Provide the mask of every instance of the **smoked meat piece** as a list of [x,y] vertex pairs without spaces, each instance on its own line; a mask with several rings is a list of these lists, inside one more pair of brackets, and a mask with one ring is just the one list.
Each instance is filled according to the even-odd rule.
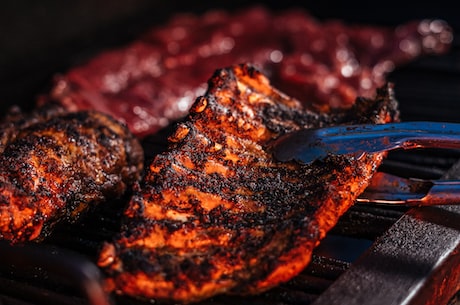
[[271,86],[268,79],[253,66],[237,65],[232,67],[218,70],[210,80],[207,93],[196,100],[188,116],[169,138],[168,149],[154,158],[124,214],[124,221],[121,233],[103,246],[98,264],[105,271],[107,290],[135,297],[182,302],[194,302],[219,294],[237,294],[242,295],[260,293],[294,277],[309,263],[314,248],[366,187],[385,154],[365,154],[357,158],[350,156],[331,156],[308,165],[293,162],[281,163],[272,157],[271,143],[281,135],[297,129],[342,124],[367,123],[385,123],[398,120],[398,111],[391,84],[380,88],[375,99],[359,98],[351,109],[326,113],[307,111],[299,101],[286,95]]

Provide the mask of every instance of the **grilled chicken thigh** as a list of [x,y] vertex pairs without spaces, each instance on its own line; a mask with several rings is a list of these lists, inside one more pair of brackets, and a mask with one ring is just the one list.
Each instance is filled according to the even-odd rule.
[[366,187],[385,154],[366,154],[358,158],[350,156],[329,156],[324,160],[305,165],[294,162],[281,163],[274,159],[271,152],[272,142],[281,135],[302,128],[358,123],[384,123],[398,120],[397,104],[390,85],[380,88],[375,99],[358,99],[352,109],[326,113],[318,113],[306,110],[298,100],[289,97],[271,86],[267,78],[251,65],[237,65],[217,71],[210,80],[207,93],[196,100],[186,120],[178,124],[174,134],[170,136],[168,149],[154,158],[125,212],[122,230],[114,240],[105,244],[100,254],[99,264],[107,276],[107,289],[126,295],[152,299],[185,302],[194,302],[219,294],[253,294],[262,292],[294,277],[309,263],[312,251]]
[[85,111],[69,113],[60,108],[48,107],[27,115],[17,111],[11,112],[0,126],[2,133],[0,145],[0,238],[15,243],[33,240],[40,240],[47,236],[53,226],[60,221],[75,221],[81,214],[97,204],[112,198],[120,197],[141,175],[144,155],[139,142],[124,125],[107,115],[93,111]]

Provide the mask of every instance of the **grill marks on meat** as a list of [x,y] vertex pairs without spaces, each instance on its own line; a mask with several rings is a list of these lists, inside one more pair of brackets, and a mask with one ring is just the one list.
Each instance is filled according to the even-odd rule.
[[2,153],[9,143],[13,141],[18,134],[20,130],[24,129],[35,124],[42,123],[46,121],[55,116],[61,115],[67,111],[64,108],[51,103],[36,109],[33,114],[24,114],[18,106],[12,106],[5,115],[0,122],[0,153]]
[[140,177],[143,164],[143,151],[138,141],[126,127],[108,115],[93,111],[85,111],[69,113],[60,108],[49,107],[37,110],[34,114],[25,115],[17,111],[12,112],[0,127],[3,132],[0,150],[0,238],[14,243],[45,238],[57,221],[76,221],[81,214],[101,202],[121,196]]
[[155,132],[171,122],[185,116],[196,97],[205,93],[207,80],[216,68],[243,63],[253,63],[267,75],[276,87],[299,100],[307,98],[318,109],[350,107],[358,96],[374,97],[375,90],[385,84],[387,74],[395,68],[426,54],[441,54],[449,50],[452,39],[452,29],[442,20],[425,20],[409,22],[393,28],[364,25],[350,25],[334,20],[320,22],[302,10],[290,10],[274,13],[260,6],[232,13],[214,10],[199,16],[190,14],[174,16],[165,26],[156,26],[129,45],[102,53],[83,65],[74,68],[63,75],[57,76],[52,92],[44,101],[50,99],[58,101],[70,110],[85,109],[95,109],[109,113],[128,124],[129,128],[138,136],[144,136]]
[[316,127],[337,124],[366,123],[385,123],[397,119],[398,113],[391,86],[380,89],[376,100],[359,99],[351,110],[319,114],[305,109],[300,102],[271,87],[268,79],[252,66],[240,65],[217,71],[210,81],[207,93],[196,100],[187,119],[178,125],[174,134],[170,136],[168,150],[154,158],[141,185],[141,189],[135,193],[126,210],[122,231],[113,242],[104,244],[98,263],[106,272],[108,289],[131,296],[183,302],[199,301],[217,294],[252,294],[264,291],[294,277],[309,263],[313,249],[364,189],[385,154],[364,155],[359,160],[344,156],[332,156],[309,165],[302,165],[296,162],[282,163],[273,159],[270,148],[272,141],[284,133],[304,127]]

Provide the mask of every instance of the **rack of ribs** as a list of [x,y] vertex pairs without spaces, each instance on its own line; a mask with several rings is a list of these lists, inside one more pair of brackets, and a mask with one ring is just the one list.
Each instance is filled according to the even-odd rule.
[[68,112],[61,107],[48,106],[36,109],[31,113],[24,113],[15,107],[0,124],[0,238],[15,243],[32,240],[37,241],[43,240],[57,223],[65,221],[74,222],[89,210],[93,210],[96,205],[122,196],[132,184],[140,178],[143,167],[144,154],[140,144],[127,127],[106,114],[91,110],[75,112]]
[[177,14],[165,24],[155,26],[127,45],[102,52],[84,63],[56,76],[51,92],[40,99],[40,104],[50,100],[57,101],[70,110],[95,109],[108,113],[127,124],[133,133],[141,137],[154,133],[171,123],[186,116],[194,100],[206,91],[206,82],[215,69],[241,63],[252,63],[265,73],[277,88],[301,101],[308,97],[310,105],[319,110],[350,107],[358,96],[373,98],[376,88],[384,85],[390,72],[423,56],[446,53],[450,48],[453,36],[451,27],[443,20],[415,20],[392,27],[350,24],[337,20],[317,20],[302,8],[274,12],[259,6],[233,11],[213,10],[200,15],[188,14]]
[[267,77],[254,66],[241,64],[218,70],[209,81],[208,91],[196,100],[185,120],[177,124],[175,131],[169,138],[168,149],[153,159],[125,211],[121,232],[111,241],[105,243],[100,252],[98,264],[105,273],[107,290],[134,297],[181,302],[195,302],[220,294],[232,294],[245,295],[263,292],[297,275],[309,262],[314,248],[365,188],[384,157],[385,153],[365,154],[358,158],[350,156],[331,156],[308,165],[293,162],[279,162],[272,157],[272,143],[281,135],[298,129],[357,123],[385,123],[399,120],[399,112],[391,83],[379,88],[375,98],[358,98],[351,109],[318,113],[304,108],[301,102],[272,87]]

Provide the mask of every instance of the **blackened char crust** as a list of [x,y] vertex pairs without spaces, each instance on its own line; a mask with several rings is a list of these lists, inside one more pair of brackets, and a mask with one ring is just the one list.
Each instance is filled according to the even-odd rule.
[[98,204],[120,197],[139,179],[142,173],[144,154],[140,144],[127,127],[108,115],[95,111],[68,112],[59,107],[45,107],[26,114],[16,109],[11,111],[0,125],[1,134],[0,141],[0,238],[13,243],[44,240],[57,222],[74,222]]
[[239,65],[217,71],[210,80],[207,93],[196,100],[187,118],[170,137],[167,151],[155,157],[148,169],[145,177],[125,212],[123,231],[111,242],[105,244],[100,254],[99,263],[106,275],[107,289],[130,296],[178,302],[194,302],[219,294],[255,294],[266,290],[290,279],[299,273],[309,262],[314,248],[365,188],[385,154],[367,154],[358,159],[347,156],[332,156],[305,166],[295,162],[282,163],[273,159],[269,144],[283,133],[303,128],[356,123],[387,123],[397,119],[398,112],[391,85],[381,88],[376,99],[359,99],[350,110],[325,113],[317,113],[305,110],[299,101],[289,97],[271,86],[267,78],[252,66]]

